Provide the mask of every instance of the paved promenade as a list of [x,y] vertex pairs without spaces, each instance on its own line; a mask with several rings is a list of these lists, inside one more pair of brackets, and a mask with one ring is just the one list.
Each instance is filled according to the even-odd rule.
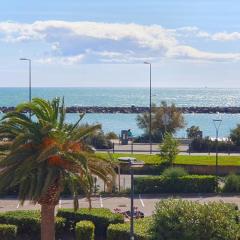
[[[173,198],[178,199],[180,198],[191,201],[197,201],[201,203],[216,201],[222,201],[228,203],[236,203],[240,208],[240,195],[220,195],[208,194],[200,195],[196,194],[196,195],[191,194],[179,195],[174,195],[176,196],[163,194],[161,195],[135,195],[134,205],[141,211],[144,212],[145,216],[149,216],[153,214],[155,204],[162,199]],[[92,200],[93,207],[98,208],[108,208],[113,211],[115,208],[119,208],[124,211],[130,209],[130,198],[126,197],[104,197],[98,196],[100,197],[93,197]],[[25,202],[24,206],[20,206],[18,200],[14,199],[0,199],[0,212],[8,211],[23,210],[36,209],[40,209],[40,205],[33,205],[28,201]],[[61,199],[59,204],[56,208],[72,208],[73,204],[71,199]],[[80,208],[84,208],[88,207],[88,203],[86,198],[79,198],[79,204]]]

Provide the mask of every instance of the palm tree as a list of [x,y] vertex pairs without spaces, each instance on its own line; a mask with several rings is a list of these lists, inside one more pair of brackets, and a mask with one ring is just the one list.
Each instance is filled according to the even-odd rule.
[[[69,184],[74,200],[74,204],[75,210],[78,206],[77,191],[76,185],[81,184],[90,202],[90,197],[93,184],[92,175],[99,176],[110,188],[114,182],[115,174],[110,161],[106,160],[95,155],[84,142],[84,138],[93,132],[99,129],[100,125],[89,126],[80,130],[78,126],[83,116],[82,114],[75,125],[69,125],[65,123],[65,112],[64,101],[57,98],[50,102],[36,97],[31,103],[25,103],[18,105],[15,111],[7,113],[0,121],[0,134],[8,135],[13,140],[9,151],[0,163],[1,170],[0,177],[0,189],[3,190],[18,185],[19,187],[19,199],[22,205],[27,198],[35,204],[38,203],[41,205],[41,240],[51,240],[55,239],[54,217],[55,207],[59,201],[60,194],[65,184]],[[26,111],[31,111],[32,119],[26,116]]]

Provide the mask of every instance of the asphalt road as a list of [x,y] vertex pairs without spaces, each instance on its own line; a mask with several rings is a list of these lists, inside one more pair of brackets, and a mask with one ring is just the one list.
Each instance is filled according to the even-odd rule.
[[[163,194],[161,195],[135,195],[134,204],[141,211],[146,215],[144,216],[149,216],[153,213],[155,205],[159,200],[170,198],[179,199],[179,198],[191,201],[197,201],[201,203],[205,203],[215,201],[221,201],[229,203],[235,203],[240,207],[240,195],[216,195],[212,194],[196,195],[191,194],[179,195],[169,195]],[[94,208],[108,208],[113,211],[115,208],[119,208],[123,211],[130,210],[130,198],[126,197],[104,197],[98,196],[100,197],[92,197],[92,204]],[[14,199],[0,199],[0,212],[8,211],[21,210],[40,209],[40,205],[33,205],[27,200],[23,206],[20,206],[18,200]],[[72,208],[73,204],[71,199],[61,199],[57,208]],[[88,203],[86,198],[79,198],[79,204],[80,208],[88,208]]]

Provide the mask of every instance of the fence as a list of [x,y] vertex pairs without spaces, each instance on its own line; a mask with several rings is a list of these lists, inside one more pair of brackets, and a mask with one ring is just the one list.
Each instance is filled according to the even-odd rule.
[[[113,142],[113,147],[110,149],[97,149],[97,151],[106,151],[114,153],[132,153],[130,154],[139,153],[150,153],[150,144],[148,143],[139,143],[129,142],[129,144],[127,145],[122,145],[121,143],[117,142]],[[179,146],[179,153],[182,154],[186,155],[197,154],[201,154],[206,155],[215,154],[215,151],[204,151],[200,152],[190,151],[190,145],[185,142],[181,142],[183,143]],[[154,143],[152,145],[152,153],[156,153],[154,154],[160,153],[160,145],[155,143]],[[227,151],[217,151],[221,154],[228,154],[226,155],[235,154],[240,154],[240,150],[239,152],[235,151],[230,151],[230,149],[225,150]]]

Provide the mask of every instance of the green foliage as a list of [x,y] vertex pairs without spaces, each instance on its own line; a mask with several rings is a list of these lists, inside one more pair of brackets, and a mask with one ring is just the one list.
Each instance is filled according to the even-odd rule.
[[[175,105],[173,104],[172,103],[169,107],[166,102],[162,101],[160,107],[157,107],[153,105],[152,110],[152,137],[155,141],[160,142],[167,131],[168,132],[172,134],[173,134],[178,130],[184,127],[185,125],[184,118],[182,113],[181,110],[177,109]],[[149,112],[147,112],[137,116],[137,123],[139,127],[140,128],[144,130],[144,135],[147,136],[149,135]]]
[[113,213],[108,209],[100,208],[92,208],[91,210],[83,208],[81,208],[75,212],[71,209],[59,209],[57,215],[57,216],[65,218],[67,221],[66,230],[70,231],[74,230],[75,226],[77,222],[85,220],[93,222],[95,226],[95,234],[98,236],[105,236],[106,234],[107,227],[111,224],[122,223],[124,222],[124,219],[122,215]]
[[[129,240],[130,238],[130,226],[129,221],[128,223],[118,224],[112,224],[108,227],[107,232],[107,240]],[[151,218],[143,218],[145,219],[141,219],[134,221],[134,226],[135,240],[150,240],[151,238],[149,231],[151,224]]]
[[17,227],[15,225],[5,224],[0,224],[0,239],[3,240],[12,240],[16,239],[17,231]]
[[112,142],[106,137],[102,131],[100,131],[96,133],[87,137],[85,141],[86,141],[86,143],[96,148],[97,149],[111,149],[112,147]]
[[110,131],[112,132],[109,132],[105,134],[106,138],[111,140],[112,139],[118,139],[118,135],[114,132]]
[[[49,200],[54,200],[54,204],[58,201],[59,195],[65,182],[69,185],[74,199],[75,207],[77,207],[77,203],[78,185],[80,184],[89,199],[92,189],[93,183],[91,174],[97,175],[110,187],[113,183],[115,178],[115,174],[110,161],[97,157],[90,150],[84,141],[86,137],[100,129],[100,125],[89,126],[79,129],[78,127],[84,115],[79,115],[79,120],[73,125],[69,125],[65,123],[65,112],[64,99],[61,101],[58,97],[50,101],[38,98],[34,98],[31,103],[24,103],[17,106],[15,111],[6,113],[0,122],[0,134],[10,135],[13,141],[9,152],[0,163],[0,167],[5,169],[0,173],[0,192],[15,186],[19,186],[19,192],[18,196],[22,204],[27,198],[35,203],[39,202],[46,194],[47,190],[55,184],[56,188],[55,200],[47,196]],[[31,120],[24,112],[31,110],[32,116]]]
[[182,177],[188,175],[187,171],[184,168],[180,167],[172,167],[165,169],[162,174],[164,177],[175,178]]
[[238,213],[233,207],[228,204],[218,203],[201,204],[193,201],[173,200],[164,200],[156,204],[155,212],[153,216],[153,223],[151,228],[152,236],[154,240],[218,240],[236,240],[240,237],[239,232],[240,228],[236,220]]
[[240,124],[237,124],[237,127],[235,129],[231,129],[230,136],[231,140],[236,146],[240,146]]
[[188,127],[186,131],[187,133],[187,137],[191,139],[199,138],[200,137],[201,139],[201,132],[199,126],[196,126],[195,125],[191,126],[189,129]]
[[215,180],[215,176],[203,175],[187,175],[189,176],[185,176],[176,178],[172,178],[161,176],[136,177],[134,180],[135,186],[135,192],[144,194],[145,193],[211,193],[215,192],[216,183]]
[[[40,211],[28,210],[20,210],[16,211],[11,211],[3,213],[0,213],[0,224],[11,224],[17,226],[17,235],[23,237],[25,238],[23,239],[37,239],[38,235],[40,239]],[[65,219],[61,217],[56,217],[56,233],[59,234],[62,232],[65,226]]]
[[76,240],[94,240],[94,232],[95,228],[94,224],[90,221],[81,221],[77,223],[76,224],[75,230]]
[[[191,142],[190,149],[191,152],[215,152],[216,150],[216,141],[213,141],[207,137],[205,138],[196,138]],[[240,147],[235,145],[232,141],[218,141],[218,151],[221,152],[238,152],[240,151]]]
[[227,176],[225,180],[225,183],[223,188],[223,192],[232,193],[239,193],[240,191],[240,176],[239,176],[235,174],[231,174]]
[[174,159],[175,161],[177,154],[178,156],[179,151],[178,149],[179,143],[170,133],[166,133],[164,136],[163,144],[161,145],[160,146],[160,154],[163,161],[165,161],[171,165],[173,165]]
[[7,142],[1,141],[0,144],[0,151],[4,151],[9,150],[11,146],[11,142]]

